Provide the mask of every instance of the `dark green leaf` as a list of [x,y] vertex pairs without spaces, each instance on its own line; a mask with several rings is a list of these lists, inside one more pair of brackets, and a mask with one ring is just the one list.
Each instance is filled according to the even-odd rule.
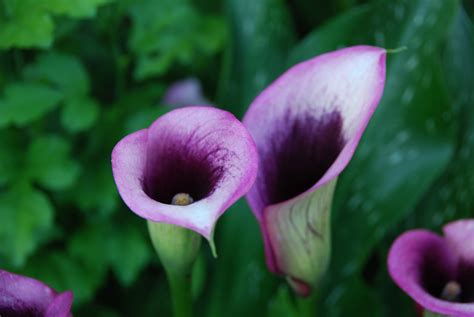
[[3,185],[10,181],[12,181],[16,178],[20,177],[22,173],[22,168],[21,164],[23,163],[21,159],[23,150],[21,146],[21,140],[20,136],[12,131],[8,130],[0,131],[0,185]]
[[7,262],[16,267],[23,266],[26,260],[48,237],[53,227],[53,214],[54,210],[47,196],[31,187],[28,183],[23,182],[19,182],[8,191],[0,195],[0,236],[0,255],[5,258]]
[[5,89],[3,101],[0,101],[0,127],[3,127],[12,124],[20,126],[33,122],[53,109],[58,105],[62,97],[61,93],[54,89],[45,85],[40,84],[20,83],[8,85]]
[[130,9],[133,22],[132,34],[129,40],[129,47],[138,57],[138,62],[134,74],[136,79],[144,79],[156,75],[162,75],[172,66],[177,63],[188,66],[192,64],[196,56],[215,54],[222,46],[225,33],[225,28],[222,21],[217,16],[204,16],[186,0],[164,0],[160,1],[150,0],[141,0],[133,4]]
[[252,0],[226,0],[225,5],[231,32],[231,42],[227,48],[224,68],[220,84],[218,100],[221,104],[231,109],[239,116],[245,111],[255,96],[284,70],[288,51],[294,42],[294,29],[284,0],[265,0],[256,2]]
[[466,13],[461,8],[457,14],[455,23],[450,32],[444,54],[444,73],[447,80],[452,102],[456,110],[456,117],[460,123],[457,135],[456,151],[453,158],[444,174],[440,177],[418,206],[416,216],[416,225],[421,226],[428,226],[434,229],[439,229],[445,223],[452,220],[462,218],[472,218],[474,207],[474,172],[472,165],[474,154],[474,73],[466,70],[474,70],[474,28]]
[[107,251],[108,259],[118,279],[124,286],[128,286],[135,281],[140,272],[149,261],[152,254],[149,238],[145,236],[137,228],[130,226],[123,226],[121,227],[117,227],[108,237],[108,246]]
[[64,139],[57,136],[44,136],[37,139],[31,144],[27,153],[27,166],[30,176],[48,189],[55,190],[59,190],[67,188],[74,184],[79,174],[80,168],[77,162],[71,159],[69,155],[70,149],[70,144]]
[[67,100],[62,110],[61,117],[61,123],[65,129],[71,132],[79,132],[87,129],[92,126],[95,122],[98,116],[99,112],[99,106],[95,100],[88,98],[74,98],[76,99]]
[[71,97],[82,96],[88,93],[89,89],[89,81],[87,73],[80,61],[74,56],[50,52],[52,53],[43,54],[39,56],[35,63],[29,65],[24,69],[23,74],[25,78],[30,81],[42,82],[47,83],[57,88],[63,92],[65,96]]

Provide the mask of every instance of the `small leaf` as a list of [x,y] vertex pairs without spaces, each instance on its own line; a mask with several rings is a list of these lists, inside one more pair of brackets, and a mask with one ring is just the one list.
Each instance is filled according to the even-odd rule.
[[61,117],[61,123],[65,129],[71,132],[79,132],[87,129],[91,127],[95,122],[98,116],[99,112],[99,107],[96,101],[92,99],[88,98],[74,98],[76,99],[67,100],[62,110]]
[[74,184],[79,173],[80,168],[77,162],[76,162],[69,157],[70,147],[69,143],[64,139],[57,136],[44,136],[35,140],[30,146],[27,154],[29,176],[36,180],[42,185],[51,190],[59,190],[67,188]]
[[147,238],[147,235],[141,232],[135,227],[129,225],[116,228],[114,232],[109,235],[109,241],[107,251],[109,261],[119,281],[125,286],[129,286],[133,282],[134,282],[140,272],[150,260],[151,252],[150,243]]
[[45,6],[49,12],[60,15],[66,15],[75,18],[91,17],[95,16],[97,10],[99,6],[115,1],[113,0],[83,0],[79,1],[61,0],[47,0]]
[[30,123],[38,119],[56,107],[62,98],[62,94],[54,89],[42,84],[18,83],[7,85],[5,91],[5,97],[1,103],[0,101],[0,127],[1,127],[11,124],[22,126]]
[[83,96],[89,92],[89,81],[87,73],[84,67],[81,63],[75,56],[51,52],[39,56],[35,63],[28,65],[23,71],[23,75],[26,80],[44,82],[56,87],[63,92],[65,96],[73,97],[76,96]]
[[134,77],[139,80],[166,73],[170,67],[176,64],[191,66],[194,62],[197,56],[208,56],[217,53],[223,46],[225,35],[225,25],[219,16],[203,15],[194,7],[190,1],[164,0],[160,1],[148,0],[141,0],[133,3],[129,10],[133,24],[132,30],[128,45],[132,52],[138,57],[134,73]]
[[23,265],[28,257],[35,251],[37,247],[47,240],[49,234],[53,227],[53,208],[47,196],[31,187],[28,183],[20,182],[14,186],[8,191],[0,195],[0,235],[0,255],[6,258],[8,262],[15,267],[19,267]]
[[25,48],[37,47],[46,48],[52,44],[54,26],[52,18],[44,12],[38,12],[33,10],[29,13],[19,14],[13,13],[15,16],[0,21],[0,49],[4,49],[12,47]]

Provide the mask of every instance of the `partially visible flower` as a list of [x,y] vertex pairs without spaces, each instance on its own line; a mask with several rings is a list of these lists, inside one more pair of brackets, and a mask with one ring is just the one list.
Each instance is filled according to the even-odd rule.
[[349,162],[370,119],[377,106],[382,95],[385,81],[385,67],[386,51],[382,48],[366,46],[356,46],[328,53],[294,66],[263,91],[254,101],[247,112],[243,121],[255,140],[262,164],[255,183],[246,198],[260,224],[264,240],[267,265],[272,272],[285,275],[297,293],[307,296],[327,270],[330,254],[330,212],[335,185],[338,176]]
[[423,229],[412,230],[403,234],[393,243],[388,256],[388,270],[395,283],[429,314],[433,312],[442,316],[469,317],[474,316],[474,219],[467,219],[449,223],[443,227],[444,237]]
[[59,293],[41,282],[31,278],[15,274],[0,269],[0,316],[5,317],[21,316],[42,317],[68,317],[72,316],[71,311],[71,307],[73,299],[73,295],[70,291]]
[[204,96],[202,92],[201,84],[197,78],[192,77],[190,78],[184,79],[176,82],[171,85],[165,93],[162,102],[175,108],[193,105],[212,105]]
[[[248,191],[256,177],[258,160],[254,142],[244,126],[229,112],[210,107],[196,107],[192,106],[174,110],[158,118],[148,129],[140,130],[125,137],[115,147],[112,154],[112,165],[113,173],[120,195],[131,210],[141,217],[153,222],[166,223],[193,230],[211,241],[217,220],[227,208]],[[183,193],[187,198],[185,203],[180,202]]]

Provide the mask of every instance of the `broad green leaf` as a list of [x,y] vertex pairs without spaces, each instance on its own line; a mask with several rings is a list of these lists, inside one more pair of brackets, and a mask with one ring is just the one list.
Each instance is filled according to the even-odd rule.
[[62,97],[62,94],[56,90],[48,86],[41,84],[19,83],[16,83],[7,85],[5,88],[3,101],[0,101],[0,128],[11,124],[21,126],[31,123],[55,108],[59,103]]
[[284,0],[265,0],[261,1],[245,0],[226,0],[225,7],[231,34],[231,41],[226,49],[226,57],[224,62],[218,95],[219,103],[228,107],[240,117],[247,108],[255,96],[268,84],[285,70],[285,66],[287,54],[295,39],[294,30],[289,12]]
[[80,96],[81,97],[89,92],[89,81],[87,73],[84,67],[81,63],[75,56],[57,53],[55,52],[51,52],[40,55],[37,59],[35,63],[31,64],[24,68],[23,73],[24,78],[29,81],[42,82],[49,84],[57,88],[63,92],[65,96],[72,97]]
[[260,304],[266,301],[275,288],[276,280],[268,271],[264,262],[263,244],[257,222],[244,201],[240,200],[226,212],[219,222],[216,229],[216,243],[218,258],[211,264],[215,266],[209,270],[214,273],[209,278],[210,289],[203,316],[215,317],[227,314],[231,316],[261,316],[266,314],[267,307]]
[[79,132],[87,129],[92,126],[95,122],[98,116],[99,112],[99,106],[95,100],[88,98],[75,98],[70,100],[66,100],[65,104],[62,110],[61,117],[61,123],[65,129],[71,132]]
[[70,157],[70,145],[67,140],[57,136],[50,135],[37,138],[30,146],[27,153],[27,168],[30,176],[37,181],[43,186],[52,190],[58,190],[65,189],[73,185],[79,175],[80,167],[77,162]]
[[28,183],[20,181],[7,191],[0,194],[0,256],[6,260],[6,262],[15,267],[19,267],[24,265],[26,260],[41,244],[47,240],[53,228],[53,217],[54,209],[48,197],[41,192],[31,187]]
[[457,14],[455,23],[449,34],[447,43],[444,53],[444,72],[448,85],[452,102],[456,110],[455,114],[460,123],[457,135],[456,151],[453,158],[444,174],[440,177],[425,196],[418,206],[415,216],[417,226],[426,226],[438,230],[443,224],[456,219],[474,217],[474,173],[472,166],[474,154],[474,73],[468,70],[474,69],[474,28],[465,11],[459,9]]

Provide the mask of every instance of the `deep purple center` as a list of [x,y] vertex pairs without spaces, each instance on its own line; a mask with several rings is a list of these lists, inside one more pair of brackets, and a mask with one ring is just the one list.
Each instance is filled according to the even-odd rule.
[[339,112],[335,111],[316,117],[309,113],[294,115],[290,112],[277,125],[269,142],[268,149],[262,156],[260,167],[263,181],[260,185],[259,189],[265,205],[278,203],[293,198],[313,186],[325,173],[334,162],[343,148],[345,142],[342,130],[343,121]]
[[145,193],[153,199],[166,204],[170,204],[174,195],[181,193],[186,193],[190,195],[195,202],[209,196],[215,189],[222,177],[224,172],[224,164],[229,152],[228,150],[214,145],[210,145],[202,142],[196,145],[196,141],[192,137],[184,139],[174,136],[164,138],[162,143],[153,148],[152,152],[147,154],[147,169],[145,177]]
[[421,277],[421,283],[425,290],[433,296],[444,300],[441,296],[446,285],[452,281],[456,282],[460,285],[461,291],[459,299],[457,302],[466,303],[470,303],[474,302],[474,266],[461,260],[458,264],[454,273],[448,266],[444,258],[435,250],[428,250],[424,257],[421,268],[422,272]]

